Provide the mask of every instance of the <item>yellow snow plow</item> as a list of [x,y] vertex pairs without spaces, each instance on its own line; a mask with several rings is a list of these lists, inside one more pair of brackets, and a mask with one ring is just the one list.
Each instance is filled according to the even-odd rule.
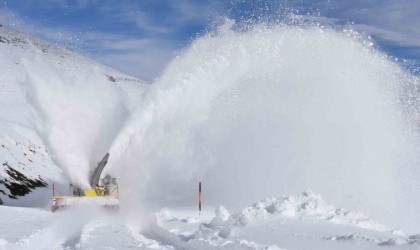
[[92,175],[90,183],[91,187],[90,189],[85,189],[83,190],[80,188],[71,184],[69,188],[69,195],[64,195],[56,196],[55,194],[56,190],[53,184],[53,200],[51,208],[52,212],[73,206],[97,206],[102,207],[113,210],[117,210],[119,206],[118,193],[118,185],[115,178],[108,175],[101,179],[100,177],[103,170],[108,161],[109,154],[108,152],[98,165]]

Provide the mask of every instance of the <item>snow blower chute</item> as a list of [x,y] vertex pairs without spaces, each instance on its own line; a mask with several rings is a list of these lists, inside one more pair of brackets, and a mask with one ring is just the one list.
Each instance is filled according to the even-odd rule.
[[69,195],[55,196],[55,188],[53,185],[53,201],[51,211],[54,212],[60,209],[66,208],[72,206],[96,206],[103,207],[108,209],[117,210],[119,206],[118,193],[118,186],[115,178],[113,178],[109,175],[107,175],[101,179],[100,177],[102,172],[108,161],[109,153],[107,153],[103,159],[97,166],[91,176],[90,189],[84,189],[84,190],[79,187],[70,184],[69,191]]

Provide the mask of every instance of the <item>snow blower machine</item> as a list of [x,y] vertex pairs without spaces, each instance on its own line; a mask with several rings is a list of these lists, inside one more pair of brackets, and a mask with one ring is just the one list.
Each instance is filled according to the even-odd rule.
[[118,193],[118,185],[115,178],[108,175],[101,179],[101,174],[108,161],[109,153],[107,153],[101,162],[100,161],[92,174],[90,184],[91,188],[87,189],[81,189],[81,188],[70,183],[69,190],[69,195],[64,195],[56,196],[55,193],[58,192],[53,185],[53,200],[51,210],[53,212],[73,206],[92,206],[103,207],[112,210],[118,210],[119,206]]

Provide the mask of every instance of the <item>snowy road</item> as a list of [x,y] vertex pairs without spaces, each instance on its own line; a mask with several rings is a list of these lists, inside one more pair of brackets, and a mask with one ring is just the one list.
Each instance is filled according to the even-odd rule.
[[74,209],[55,213],[33,208],[0,207],[0,249],[7,249],[303,249],[420,249],[420,241],[418,236],[405,236],[402,232],[389,229],[355,212],[336,209],[324,202],[320,196],[311,193],[302,195],[279,198],[265,199],[232,215],[223,207],[218,208],[215,216],[211,207],[204,207],[204,213],[199,216],[194,208],[165,208],[158,211],[154,222],[140,229],[135,221],[121,220],[121,214],[110,214],[103,211]]

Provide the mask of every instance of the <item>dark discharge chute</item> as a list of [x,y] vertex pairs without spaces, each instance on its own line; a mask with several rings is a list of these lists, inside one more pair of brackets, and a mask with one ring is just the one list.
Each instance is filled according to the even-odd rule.
[[109,155],[109,153],[107,153],[98,165],[94,172],[92,176],[92,178],[90,183],[91,187],[94,187],[99,185],[99,182],[101,174],[108,161]]

